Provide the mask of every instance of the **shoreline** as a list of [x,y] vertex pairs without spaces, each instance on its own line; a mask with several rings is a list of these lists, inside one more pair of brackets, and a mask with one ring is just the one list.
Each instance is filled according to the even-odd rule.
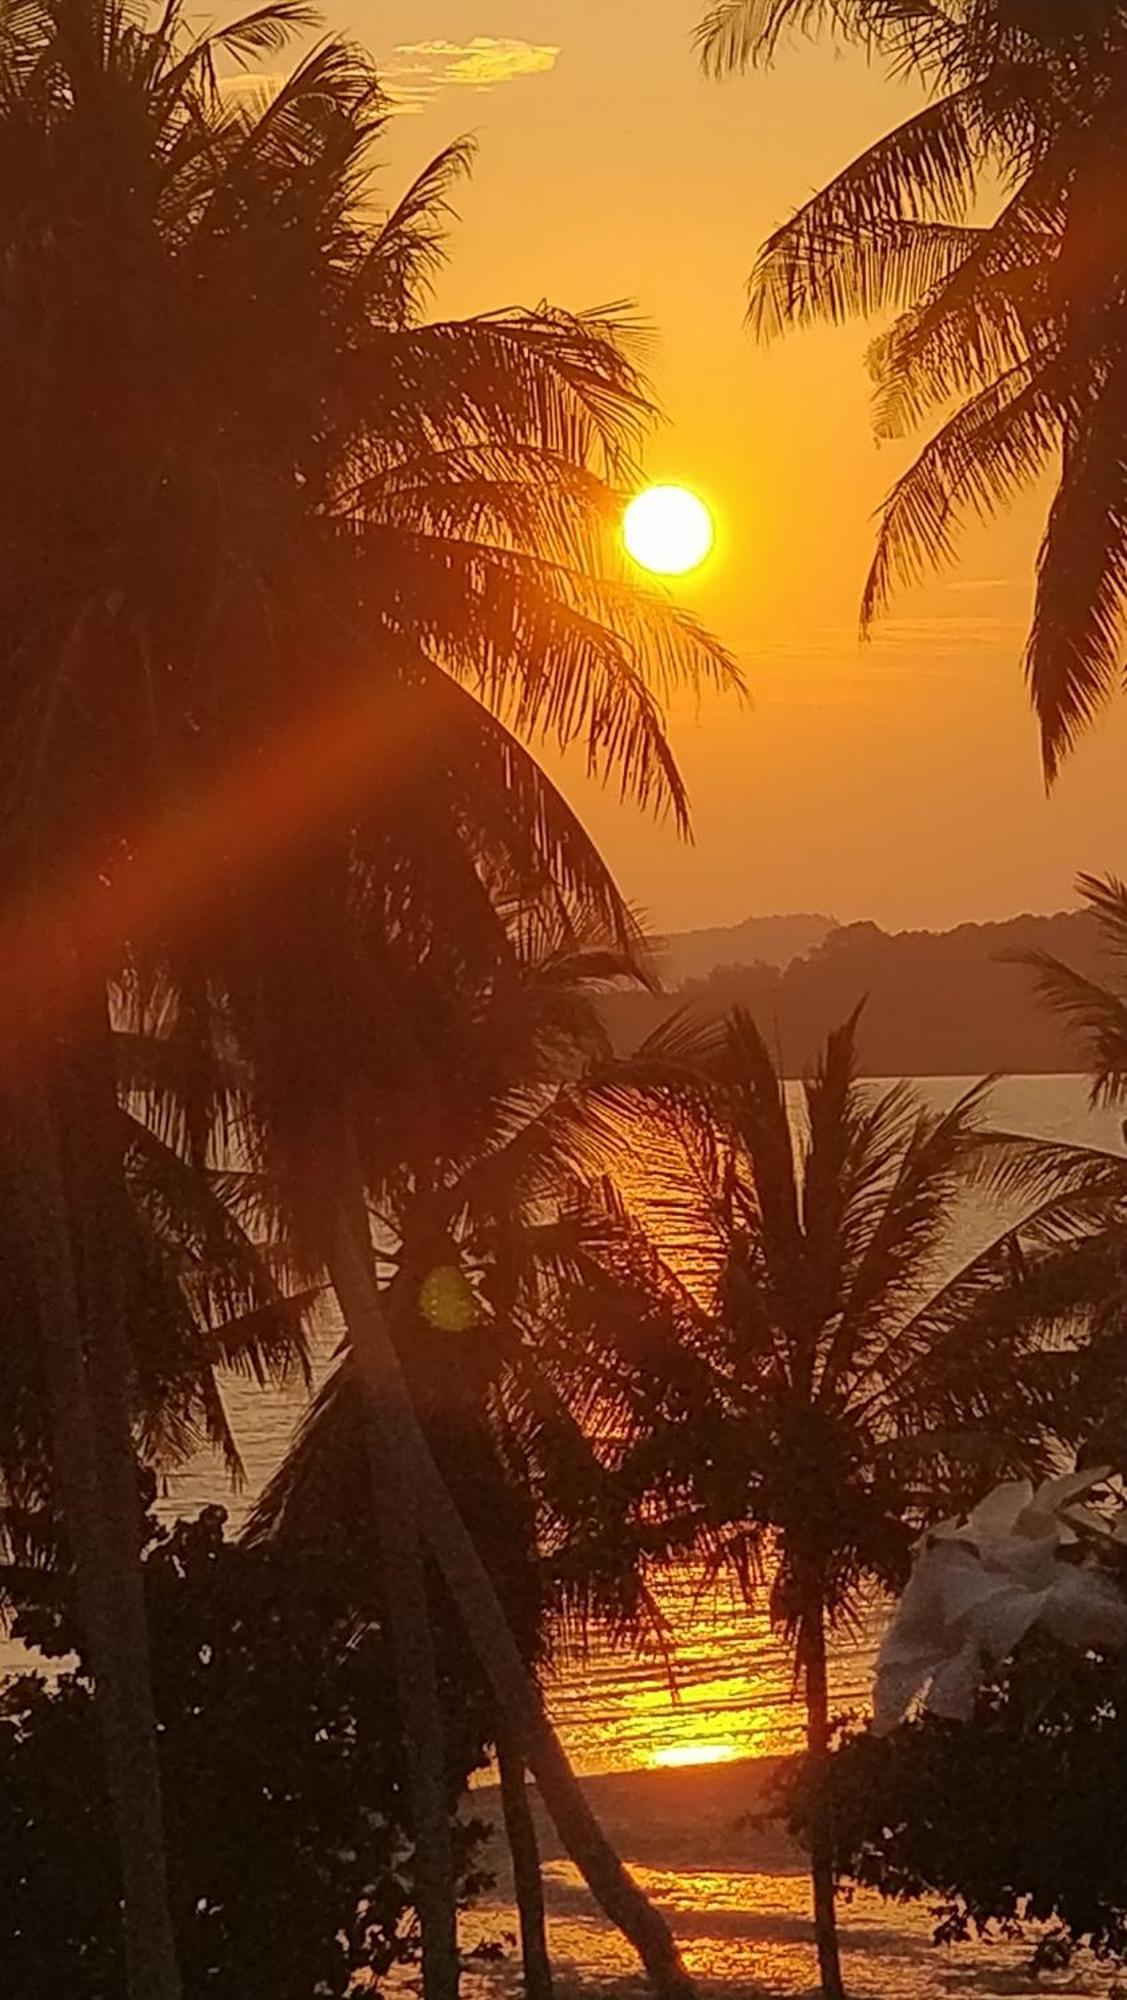
[[[805,1872],[804,1856],[779,1824],[759,1826],[742,1823],[768,1811],[773,1783],[792,1760],[786,1756],[768,1755],[669,1767],[644,1766],[581,1775],[580,1782],[609,1838],[630,1861],[647,1868],[675,1867],[689,1849],[697,1865],[731,1866],[734,1848],[748,1868],[789,1866]],[[542,1858],[546,1865],[565,1860],[564,1852],[530,1783]],[[467,1797],[472,1818],[489,1809],[500,1819],[500,1791],[495,1779],[474,1786]]]
[[[639,1768],[582,1777],[583,1788],[623,1860],[668,1920],[702,2000],[814,2000],[819,1995],[806,1857],[779,1822],[753,1823],[769,1806],[773,1782],[789,1759],[764,1756],[674,1768]],[[849,2000],[1013,2000],[1019,1995],[1107,1996],[1109,1972],[1084,1959],[1063,1976],[1035,1979],[1028,1973],[1032,1941],[978,1941],[936,1948],[930,1905],[885,1904],[870,1891],[842,1895],[839,1913],[842,1954]],[[648,1990],[629,1946],[604,1918],[562,1850],[533,1791],[541,1853],[550,1948],[560,2000],[648,2000]],[[468,1955],[465,2000],[519,2000],[521,1989],[517,1920],[496,1784],[481,1784],[469,1792],[467,1816],[487,1820],[495,1829],[482,1859],[496,1881],[461,1919],[462,1948]]]

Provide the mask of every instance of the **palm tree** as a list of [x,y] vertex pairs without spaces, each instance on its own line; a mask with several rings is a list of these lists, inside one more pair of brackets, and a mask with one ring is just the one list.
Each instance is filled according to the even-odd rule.
[[[659,1974],[679,1976],[666,1933],[599,1842],[543,1724],[489,1584],[430,1459],[386,1332],[364,1211],[361,1133],[387,1082],[373,1031],[383,1008],[382,940],[407,936],[422,955],[447,934],[471,963],[497,955],[494,879],[531,904],[574,895],[627,945],[633,929],[603,862],[527,746],[543,736],[571,745],[642,803],[684,822],[686,806],[654,688],[731,672],[723,653],[665,601],[628,586],[608,533],[648,406],[620,324],[542,309],[425,325],[421,307],[462,146],[442,154],[381,226],[365,202],[384,107],[370,66],[348,44],[323,42],[273,94],[231,90],[221,71],[279,49],[307,15],[289,0],[193,43],[173,5],[151,29],[107,0],[21,8],[0,23],[1,330],[9,365],[0,418],[9,471],[0,573],[5,685],[4,939],[10,972],[3,1083],[21,1125],[43,1256],[44,1310],[113,1412],[71,1511],[89,1522],[83,1573],[105,1577],[97,1536],[109,1519],[137,1617],[107,1628],[97,1679],[109,1685],[116,1646],[123,1687],[144,1684],[143,1633],[126,1487],[129,1357],[119,1313],[103,1304],[95,1348],[80,1308],[46,1310],[49,1277],[82,1259],[91,1291],[99,1289],[97,1174],[82,1184],[91,1206],[56,1200],[56,1159],[118,1129],[116,1088],[106,1050],[106,992],[128,962],[172,992],[200,1042],[237,1048],[304,1256],[332,1270],[386,1441],[384,1515],[405,1566],[402,1643],[423,1646],[411,1513],[440,1552],[478,1646],[542,1754],[543,1780]],[[125,1811],[150,1882],[143,1929],[159,1931],[159,1803],[146,1706],[133,1700],[145,1797]],[[174,1996],[168,1924],[131,1990]],[[456,1970],[436,1907],[428,1991],[450,1991]],[[102,1509],[113,1468],[119,1509]],[[79,1408],[59,1374],[59,1407]]]
[[[608,1244],[622,1237],[624,1223],[600,1177],[601,1116],[659,1071],[659,1056],[616,1064],[593,998],[609,981],[638,978],[638,966],[599,935],[519,909],[509,919],[513,956],[476,988],[465,974],[454,980],[443,962],[403,967],[409,1005],[395,1006],[397,1087],[382,1100],[380,1123],[365,1126],[363,1170],[387,1315],[399,1359],[430,1448],[499,1597],[524,1659],[535,1673],[551,1648],[551,1615],[574,1623],[594,1609],[624,1624],[647,1612],[638,1549],[625,1547],[596,1445],[540,1358],[566,1319],[574,1285],[606,1267]],[[251,1540],[274,1534],[325,1543],[345,1534],[372,1542],[371,1438],[356,1360],[348,1341],[247,1528]],[[513,1857],[527,1992],[542,1996],[551,1990],[536,1836],[524,1789],[525,1745],[499,1702],[495,1726],[506,1828]],[[379,1595],[386,1606],[396,1580],[384,1574]]]
[[[1076,1346],[1060,1322],[1090,1304],[1100,1285],[1090,1265],[1062,1263],[1061,1243],[1103,1246],[1109,1215],[1123,1213],[1123,1163],[1055,1149],[1027,1158],[1019,1145],[983,1131],[984,1088],[971,1091],[943,1114],[926,1111],[905,1084],[880,1091],[856,1078],[856,1016],[830,1037],[817,1069],[793,1103],[765,1041],[748,1016],[739,1012],[700,1034],[701,1090],[651,1119],[643,1172],[629,1179],[628,1197],[667,1264],[663,1288],[652,1288],[648,1334],[606,1302],[570,1361],[573,1375],[591,1350],[606,1374],[608,1342],[632,1391],[632,1435],[618,1471],[621,1510],[660,1528],[666,1551],[696,1548],[732,1570],[750,1599],[769,1581],[770,1617],[791,1644],[805,1702],[808,1755],[816,1768],[826,1757],[830,1737],[827,1632],[860,1621],[874,1592],[900,1584],[919,1525],[972,1495],[986,1474],[1043,1471],[1071,1420]],[[811,1849],[815,1925],[822,1989],[831,2000],[843,1993],[835,1924],[832,1827],[816,1819]],[[1008,1194],[1006,1222],[969,1260],[959,1249],[959,1201],[989,1175]]]
[[[205,1449],[218,1453],[235,1485],[246,1475],[225,1405],[224,1377],[244,1378],[277,1389],[312,1383],[308,1335],[319,1292],[293,1283],[275,1251],[244,1227],[227,1197],[228,1176],[207,1159],[200,1138],[184,1129],[182,1091],[173,1082],[188,1064],[199,1083],[198,1050],[184,1048],[177,1023],[129,991],[119,993],[111,1042],[119,1083],[120,1164],[126,1240],[119,1248],[125,1324],[139,1333],[131,1382],[136,1455],[140,1465],[160,1474]],[[5,1189],[0,1257],[0,1319],[3,1323],[0,1453],[3,1483],[41,1506],[49,1503],[47,1416],[37,1355],[42,1335],[36,1323],[33,1241],[21,1217],[21,1170],[10,1125],[5,1127],[0,1145],[0,1181]]]
[[[750,317],[761,337],[821,319],[896,313],[872,349],[878,436],[899,439],[941,412],[941,422],[886,499],[862,610],[866,627],[896,588],[950,558],[963,520],[995,513],[1047,468],[1055,467],[1056,492],[1040,555],[1026,668],[1050,779],[1086,723],[1117,688],[1127,558],[1124,534],[1125,274],[1115,218],[1124,186],[1123,114],[1127,98],[1127,8],[1113,0],[1055,6],[1044,0],[977,0],[951,6],[931,0],[724,0],[701,29],[706,62],[717,71],[771,57],[786,26],[829,26],[876,51],[927,91],[926,107],[868,148],[767,239],[752,275]],[[992,223],[971,220],[995,185],[1002,196]]]
[[[308,1368],[304,1339],[309,1295],[286,1295],[258,1248],[235,1221],[167,1121],[153,1079],[167,1064],[172,1041],[150,1044],[128,993],[118,1000],[119,1030],[109,1039],[122,1090],[115,1132],[88,1121],[60,1147],[57,1127],[36,1100],[3,1119],[0,1177],[5,1189],[0,1284],[4,1421],[0,1438],[0,1490],[4,1497],[3,1537],[10,1558],[42,1540],[42,1520],[61,1503],[66,1518],[80,1609],[103,1680],[100,1716],[127,1898],[126,1955],[130,1980],[175,1978],[174,1953],[152,1847],[160,1860],[159,1780],[138,1721],[137,1679],[143,1674],[146,1640],[131,1597],[142,1522],[138,1462],[165,1467],[206,1441],[222,1451],[233,1476],[242,1470],[225,1412],[220,1377],[228,1369],[278,1384]],[[90,1365],[93,1339],[108,1347],[119,1334],[100,1317],[108,1310],[143,1338],[116,1374]]]

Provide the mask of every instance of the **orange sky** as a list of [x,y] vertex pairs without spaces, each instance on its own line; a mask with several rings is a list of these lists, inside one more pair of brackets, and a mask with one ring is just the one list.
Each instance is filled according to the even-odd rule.
[[659,333],[651,373],[669,420],[647,455],[653,476],[687,480],[711,501],[724,529],[725,554],[684,596],[739,654],[753,694],[747,709],[716,700],[675,714],[675,742],[692,789],[697,844],[689,849],[575,778],[567,784],[632,895],[659,928],[735,921],[750,913],[813,909],[893,926],[940,925],[1067,905],[1078,868],[1127,870],[1127,711],[1093,733],[1046,802],[1019,665],[1042,496],[966,543],[958,571],[900,602],[872,645],[858,645],[855,614],[872,538],[871,513],[905,455],[870,441],[864,328],[802,334],[764,352],[742,328],[743,284],[759,239],[818,184],[910,106],[905,92],[851,57],[797,42],[772,73],[712,85],[700,76],[690,44],[697,0],[394,0],[332,14],[373,49],[410,108],[392,124],[387,193],[451,136],[473,130],[481,146],[438,304],[451,312],[547,298],[574,307],[632,298]]

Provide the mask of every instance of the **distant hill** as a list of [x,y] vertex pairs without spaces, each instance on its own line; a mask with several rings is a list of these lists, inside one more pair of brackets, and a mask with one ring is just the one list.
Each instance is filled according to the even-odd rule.
[[833,919],[820,915],[798,914],[779,916],[753,916],[734,926],[708,928],[672,934],[658,942],[657,955],[665,983],[672,988],[689,980],[705,978],[720,967],[766,964],[782,969],[793,960],[820,945],[835,927]]
[[[865,998],[859,1041],[864,1069],[873,1076],[978,1075],[992,1072],[1051,1073],[1082,1069],[1085,1061],[1074,1040],[1038,998],[1029,969],[1006,961],[1026,951],[1050,952],[1089,976],[1106,979],[1108,968],[1094,921],[1087,913],[1064,913],[1048,917],[1022,916],[1003,923],[963,926],[947,932],[886,932],[869,922],[828,929],[816,947],[786,964],[724,964],[662,996],[619,992],[606,999],[607,1019],[617,1047],[629,1051],[664,1017],[682,1005],[717,1013],[737,1004],[747,1007],[780,1050],[788,1074],[801,1074],[813,1061],[826,1034]],[[798,926],[827,920],[796,918]]]

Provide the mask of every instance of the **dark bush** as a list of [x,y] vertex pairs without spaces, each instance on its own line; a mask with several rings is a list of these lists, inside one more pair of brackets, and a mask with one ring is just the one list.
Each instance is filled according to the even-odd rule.
[[[899,1900],[926,1898],[937,1906],[937,1940],[947,1942],[994,1929],[1013,1936],[1027,1924],[1038,1926],[1037,1962],[1047,1970],[1082,1944],[1115,1961],[1127,1961],[1127,1658],[1086,1656],[1036,1633],[1023,1642],[1011,1667],[981,1693],[972,1721],[957,1724],[924,1716],[879,1741],[867,1730],[847,1734],[832,1760],[829,1777],[838,1867],[842,1876]],[[800,1834],[811,1804],[801,1773],[787,1791],[790,1818]]]
[[[222,1510],[212,1509],[154,1540],[145,1562],[178,1939],[189,2000],[301,2000],[342,1995],[359,1970],[380,1974],[415,1951],[392,1673],[383,1635],[364,1605],[352,1550],[246,1549],[226,1539]],[[81,1666],[53,1680],[31,1675],[11,1679],[0,1696],[0,1979],[5,2000],[121,2000],[115,1858],[90,1689]],[[450,1808],[483,1752],[479,1701],[448,1683]],[[20,1628],[54,1648],[66,1643],[66,1624],[45,1597],[24,1611]],[[472,1856],[481,1830],[470,1823],[459,1830],[463,1892],[473,1892]]]

